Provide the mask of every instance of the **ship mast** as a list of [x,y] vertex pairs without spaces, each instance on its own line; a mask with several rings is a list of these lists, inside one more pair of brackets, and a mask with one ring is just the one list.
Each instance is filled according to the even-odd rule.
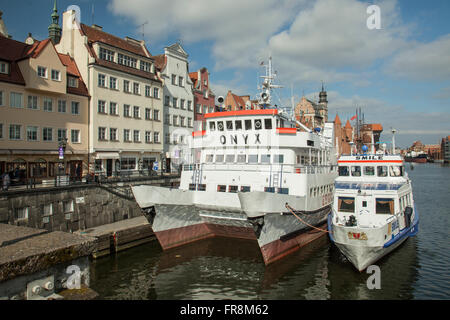
[[269,57],[268,64],[261,63],[262,66],[265,66],[266,70],[266,74],[260,77],[264,79],[261,86],[258,86],[258,90],[261,90],[257,97],[260,105],[265,109],[271,106],[272,96],[272,89],[278,88],[282,88],[282,86],[274,84],[274,80],[277,75],[273,72],[272,61],[272,57]]

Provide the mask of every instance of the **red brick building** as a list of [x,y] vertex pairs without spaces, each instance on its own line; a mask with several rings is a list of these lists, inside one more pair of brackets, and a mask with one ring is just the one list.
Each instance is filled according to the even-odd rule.
[[205,130],[205,120],[204,115],[215,111],[215,95],[210,88],[209,75],[208,69],[204,67],[196,72],[189,73],[189,77],[190,77],[193,83],[194,105],[194,131],[199,130]]

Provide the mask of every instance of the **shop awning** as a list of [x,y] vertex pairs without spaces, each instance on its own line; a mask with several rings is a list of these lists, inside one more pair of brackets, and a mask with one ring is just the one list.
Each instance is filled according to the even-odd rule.
[[96,156],[96,159],[119,159],[119,153],[117,152],[98,152]]

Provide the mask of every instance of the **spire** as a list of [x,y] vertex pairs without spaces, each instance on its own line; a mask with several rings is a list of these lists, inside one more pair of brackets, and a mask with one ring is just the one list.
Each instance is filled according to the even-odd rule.
[[320,93],[319,94],[319,104],[324,104],[326,105],[328,101],[327,100],[327,94],[325,90],[324,89],[324,84],[322,80],[322,89]]
[[51,16],[51,23],[48,28],[49,33],[49,37],[52,41],[55,44],[59,43],[59,42],[61,38],[61,33],[62,29],[59,25],[59,17],[57,9],[57,1],[55,0],[54,5]]

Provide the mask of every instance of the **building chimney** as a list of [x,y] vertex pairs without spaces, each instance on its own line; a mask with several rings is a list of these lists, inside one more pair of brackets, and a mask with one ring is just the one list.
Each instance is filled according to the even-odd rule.
[[92,24],[92,26],[91,27],[97,30],[102,31],[103,28],[101,28],[103,27],[96,24]]

